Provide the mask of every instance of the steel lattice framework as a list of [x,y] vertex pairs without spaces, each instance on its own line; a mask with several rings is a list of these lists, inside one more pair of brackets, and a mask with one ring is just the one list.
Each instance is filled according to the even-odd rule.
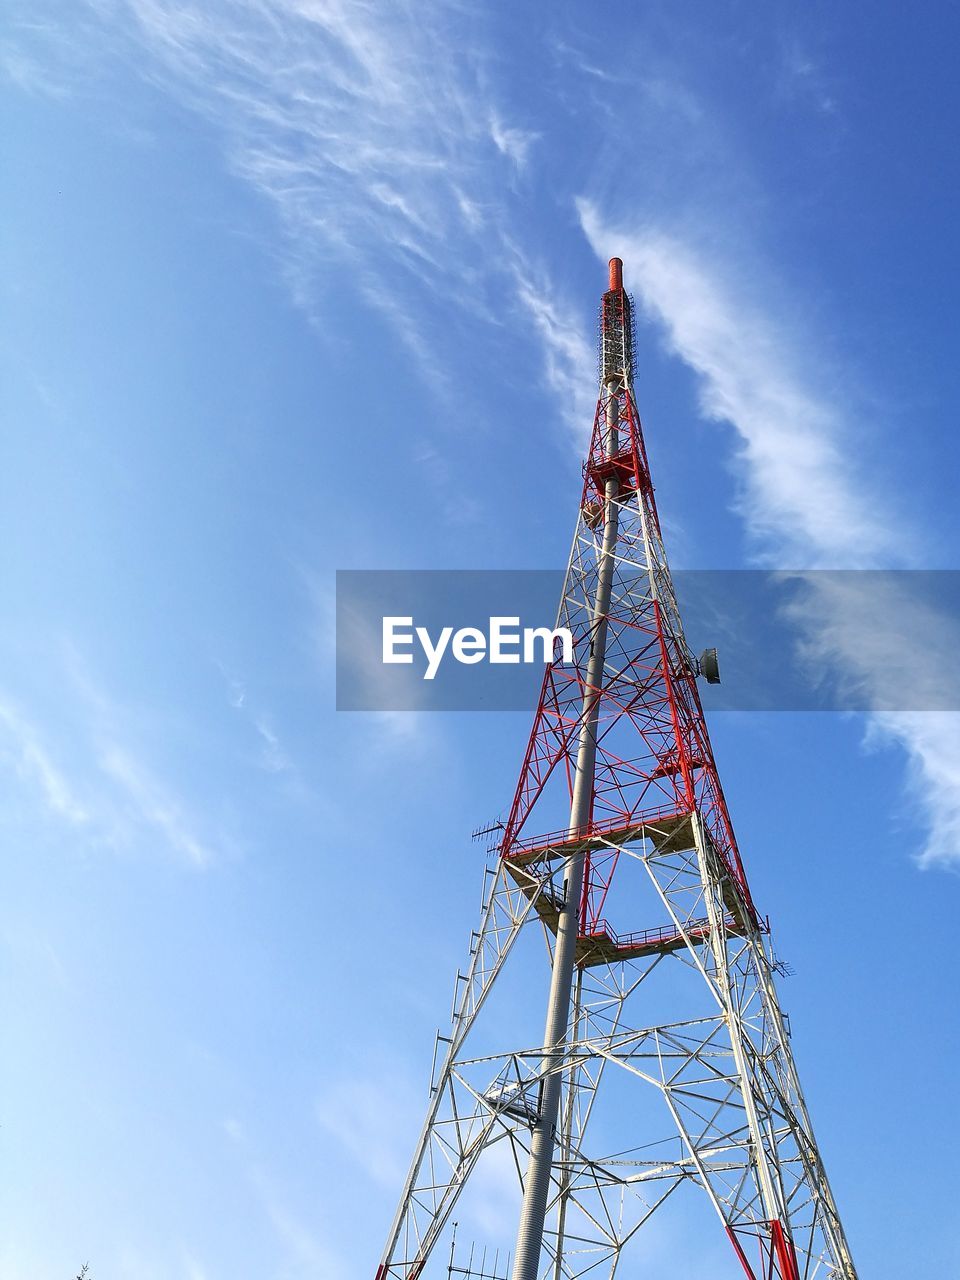
[[[623,1250],[660,1206],[684,1186],[700,1190],[719,1217],[743,1271],[754,1280],[856,1279],[856,1273],[809,1119],[776,991],[769,933],[752,900],[712,751],[697,685],[700,666],[687,647],[666,555],[634,393],[631,303],[615,258],[600,314],[600,392],[558,622],[574,635],[573,661],[548,664],[512,805],[485,886],[481,925],[472,937],[467,971],[457,976],[451,1025],[434,1070],[428,1111],[377,1273],[377,1280],[417,1280],[475,1167],[494,1145],[510,1152],[523,1198],[512,1280],[572,1280],[585,1275],[613,1277]],[[513,980],[526,985],[536,957],[526,942],[539,929],[546,939],[551,983],[543,1042],[508,1046],[495,995]]]

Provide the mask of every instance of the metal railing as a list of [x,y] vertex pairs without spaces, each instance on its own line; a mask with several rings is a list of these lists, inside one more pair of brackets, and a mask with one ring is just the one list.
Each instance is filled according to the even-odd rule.
[[674,806],[646,809],[642,813],[618,815],[610,820],[592,822],[573,831],[569,828],[519,839],[513,839],[500,847],[502,856],[509,857],[536,849],[565,846],[599,837],[608,837],[643,826],[653,826],[666,821],[681,821],[689,815],[684,812],[678,812]]

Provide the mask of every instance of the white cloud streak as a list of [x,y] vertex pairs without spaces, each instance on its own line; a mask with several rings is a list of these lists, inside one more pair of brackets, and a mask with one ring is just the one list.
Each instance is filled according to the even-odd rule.
[[[48,815],[66,824],[84,843],[126,851],[158,841],[164,849],[198,870],[209,868],[216,859],[215,845],[200,836],[194,819],[188,815],[185,804],[169,783],[161,779],[124,739],[118,725],[119,715],[102,694],[85,681],[72,690],[77,702],[60,699],[56,724],[45,718],[42,729],[37,717],[29,717],[6,700],[0,700],[0,765],[6,763],[23,785],[23,796],[37,798]],[[57,739],[61,759],[55,759],[49,740]]]
[[293,766],[276,733],[263,716],[257,716],[254,721],[255,728],[262,742],[260,757],[261,766],[267,773],[276,774],[289,772]]
[[583,229],[600,257],[619,255],[629,262],[629,280],[649,317],[662,328],[668,349],[697,374],[703,417],[733,426],[739,439],[738,464],[747,489],[739,505],[761,557],[775,564],[808,567],[861,567],[890,562],[901,553],[884,506],[849,482],[851,470],[843,449],[848,426],[840,412],[811,388],[797,365],[796,346],[769,312],[721,283],[715,267],[702,260],[686,243],[654,230],[622,232],[607,226],[592,203],[578,203]]
[[876,708],[868,723],[867,745],[897,745],[907,754],[908,790],[919,823],[910,820],[911,844],[915,824],[926,830],[917,857],[922,868],[959,866],[960,858],[960,714],[933,709],[956,704],[955,656],[960,650],[960,627],[955,620],[924,598],[923,582],[911,583],[908,575],[850,574],[813,574],[805,576],[805,590],[788,612],[801,637],[800,655],[812,673],[827,670],[839,673],[841,699],[849,692],[858,704]]
[[537,132],[529,131],[505,125],[495,113],[491,118],[490,125],[491,136],[499,152],[513,161],[517,168],[521,169],[526,165],[530,149],[540,136]]
[[960,726],[958,713],[912,712],[881,712],[872,717],[867,742],[896,744],[907,752],[909,792],[927,828],[927,834],[918,857],[918,864],[924,868],[960,869]]
[[[522,319],[510,341],[525,334],[544,351],[544,382],[570,415],[570,404],[584,417],[582,384],[569,371],[587,368],[587,392],[594,377],[590,328],[554,295],[534,253],[519,250],[511,235],[515,179],[532,168],[540,133],[512,122],[485,82],[472,49],[450,35],[463,20],[455,0],[432,0],[413,12],[376,0],[267,0],[239,4],[216,0],[85,0],[89,26],[76,36],[76,59],[89,79],[91,50],[108,49],[214,126],[222,140],[228,167],[274,207],[283,231],[281,245],[269,242],[293,295],[326,341],[336,342],[337,327],[329,324],[332,292],[344,282],[391,326],[436,394],[450,399],[454,390],[446,366],[453,334],[473,317],[494,338],[511,306]],[[45,49],[61,77],[68,77],[69,45],[31,23],[12,53],[37,60]]]
[[391,5],[357,0],[264,0],[256,5],[125,0],[126,30],[147,56],[147,74],[212,122],[224,136],[230,167],[276,207],[287,236],[286,272],[298,299],[310,313],[318,313],[316,276],[334,264],[348,266],[354,287],[378,307],[429,372],[437,360],[425,333],[430,324],[422,293],[456,292],[462,307],[484,308],[479,293],[476,242],[494,236],[502,184],[488,162],[500,158],[504,177],[525,164],[535,135],[509,123],[481,90],[468,52],[444,37],[455,10],[444,1],[423,6],[414,16]]
[[[740,442],[735,463],[746,490],[739,504],[761,563],[814,569],[887,567],[915,553],[915,540],[905,521],[893,519],[887,495],[866,490],[861,467],[850,458],[852,424],[847,416],[819,394],[798,362],[804,343],[777,323],[773,312],[722,280],[717,270],[687,244],[651,228],[610,226],[590,202],[579,202],[583,230],[600,258],[617,254],[629,262],[631,283],[649,317],[661,327],[669,351],[687,364],[697,377],[703,417],[732,426]],[[890,620],[916,604],[894,587],[872,629],[856,591],[837,597],[832,574],[811,574],[806,580],[812,593],[833,592],[832,598],[819,599],[811,616],[833,618],[829,633],[812,633],[798,617],[806,653],[832,658],[878,708],[870,723],[869,740],[895,743],[907,754],[909,791],[927,832],[917,853],[920,866],[960,866],[960,741],[955,714],[947,712],[896,712],[884,709],[888,690],[901,687],[906,667],[912,667],[916,681],[917,648],[891,630]],[[937,680],[937,654],[928,651],[927,687]]]
[[100,752],[99,763],[103,774],[117,785],[122,811],[126,817],[132,818],[136,826],[145,827],[159,834],[169,849],[198,869],[207,869],[216,859],[212,848],[199,838],[183,811],[181,803],[151,772],[126,749],[111,742]]
[[582,453],[589,439],[595,409],[597,389],[597,357],[594,343],[588,339],[581,317],[573,307],[559,298],[545,275],[538,273],[520,253],[514,253],[513,278],[516,296],[539,338],[542,352],[544,381],[557,398],[578,451]]
[[90,821],[90,816],[85,805],[78,799],[73,785],[53,760],[47,749],[41,745],[39,731],[8,704],[0,704],[0,723],[7,754],[21,780],[37,785],[48,809],[72,825],[82,825]]

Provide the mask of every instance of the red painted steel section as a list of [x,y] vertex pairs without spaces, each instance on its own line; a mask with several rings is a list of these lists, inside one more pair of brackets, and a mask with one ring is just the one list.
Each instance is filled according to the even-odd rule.
[[664,777],[678,767],[683,779],[687,804],[691,810],[695,807],[696,799],[691,769],[689,746],[687,739],[681,729],[677,707],[676,697],[659,602],[654,599],[653,607],[663,666],[663,670],[677,747],[677,753],[667,761],[662,761],[658,764],[657,773]]
[[727,1233],[741,1263],[751,1280],[758,1280],[758,1275],[749,1262],[738,1238],[738,1232],[758,1242],[761,1256],[761,1269],[759,1280],[800,1280],[800,1272],[795,1246],[779,1220],[773,1220],[760,1227],[727,1227]]
[[770,1228],[774,1249],[778,1264],[779,1273],[783,1280],[799,1280],[799,1269],[795,1249],[792,1241],[787,1237],[782,1224],[779,1220],[775,1220],[770,1223]]
[[742,1247],[733,1229],[729,1225],[726,1229],[731,1243],[746,1274],[752,1280],[757,1280],[755,1271],[750,1264]]
[[609,261],[609,287],[610,291],[623,289],[622,278],[622,274],[623,264],[621,259],[612,257]]
[[[613,603],[607,622],[618,638],[621,667],[617,675],[606,673],[599,691],[598,762],[590,827],[584,834],[625,829],[664,814],[699,811],[716,851],[739,890],[749,915],[758,923],[712,751],[695,677],[685,650],[665,624],[659,602],[654,599],[645,611],[619,612]],[[585,678],[593,625],[584,613],[574,633],[574,658],[570,665],[556,659],[545,671],[540,696],[501,846],[503,857],[549,843],[549,838],[523,836],[528,821],[536,829],[531,817],[550,782],[561,762],[569,800],[586,686]],[[604,386],[598,399],[581,494],[581,517],[591,532],[603,523],[606,480],[615,477],[627,502],[639,504],[652,535],[660,539],[660,524],[639,417],[630,389],[614,392]],[[581,905],[581,931],[587,934],[603,908],[615,868],[615,859],[591,852]],[[621,446],[613,458],[606,456],[606,419],[611,396],[616,394]],[[550,806],[554,822],[561,816],[555,806]]]

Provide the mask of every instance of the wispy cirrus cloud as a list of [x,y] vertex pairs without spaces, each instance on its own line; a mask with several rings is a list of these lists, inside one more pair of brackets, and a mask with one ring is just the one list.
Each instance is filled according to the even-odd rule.
[[272,726],[263,715],[255,717],[254,725],[261,742],[260,762],[263,769],[268,773],[277,774],[289,772],[292,768],[292,762],[283,747],[279,737]]
[[541,137],[538,132],[505,125],[495,112],[490,118],[490,134],[495,145],[501,154],[509,158],[519,170],[526,164],[531,147]]
[[67,777],[60,765],[55,763],[49,750],[42,742],[39,729],[8,703],[0,703],[0,743],[0,759],[5,755],[23,782],[36,784],[47,808],[72,825],[82,825],[90,822],[90,815],[87,808],[77,795],[73,783]]
[[[892,498],[864,475],[863,463],[851,455],[855,422],[821,394],[802,364],[804,336],[786,332],[776,312],[722,276],[718,265],[688,244],[650,227],[610,225],[589,201],[579,202],[583,231],[601,258],[616,253],[630,260],[631,282],[648,316],[661,328],[668,350],[688,365],[698,379],[702,416],[732,427],[740,444],[733,464],[745,488],[739,506],[761,563],[799,569],[884,567],[916,563],[923,536],[904,519],[894,519]],[[955,713],[933,711],[897,712],[886,710],[888,690],[901,687],[907,671],[916,684],[920,660],[929,697],[944,647],[943,639],[920,656],[911,642],[902,642],[890,622],[899,612],[921,607],[892,582],[883,601],[868,590],[873,615],[867,615],[855,578],[810,573],[806,588],[812,593],[833,592],[831,599],[817,599],[817,607],[795,617],[806,656],[836,663],[841,676],[855,681],[877,709],[869,721],[868,741],[896,743],[907,756],[909,790],[927,832],[917,852],[920,866],[960,866],[960,740]],[[948,618],[931,618],[930,633],[947,629],[947,648],[954,629]],[[831,618],[830,630],[811,630],[810,619]]]
[[128,852],[138,848],[158,846],[197,870],[209,868],[227,845],[221,833],[201,834],[202,826],[174,785],[158,773],[124,729],[120,710],[87,677],[67,679],[51,721],[51,712],[27,713],[6,697],[0,700],[0,768],[5,764],[20,780],[23,804],[36,804],[48,817],[68,825],[82,844]]
[[915,582],[910,574],[809,574],[789,614],[800,637],[800,655],[811,672],[832,670],[853,690],[859,701],[875,709],[868,719],[867,746],[897,746],[906,753],[908,793],[925,833],[919,845],[914,837],[910,842],[922,867],[959,867],[960,859],[960,712],[934,709],[949,704],[955,689],[955,656],[960,649],[960,626],[950,602],[931,602],[921,574]]
[[513,256],[513,279],[516,296],[538,336],[543,359],[543,380],[558,400],[566,423],[579,452],[585,448],[592,427],[596,398],[597,360],[594,342],[588,339],[583,320],[574,307],[560,297],[547,275],[538,269],[529,258],[516,251]]
[[823,68],[811,51],[799,38],[795,32],[783,36],[781,43],[779,74],[777,87],[782,96],[809,104],[817,112],[826,116],[835,116],[838,111],[837,96]]
[[541,134],[514,118],[490,87],[472,48],[461,39],[462,8],[452,0],[432,0],[414,12],[376,0],[271,0],[240,4],[194,0],[85,0],[71,14],[72,40],[64,41],[62,13],[49,23],[22,22],[10,54],[55,69],[58,81],[96,79],[92,64],[137,64],[139,74],[210,124],[220,139],[227,167],[271,205],[283,231],[267,243],[295,298],[328,341],[336,341],[330,321],[330,281],[348,285],[385,319],[410,352],[424,380],[442,397],[453,393],[443,353],[471,316],[494,336],[511,308],[534,341],[549,328],[542,376],[563,405],[571,404],[564,362],[552,356],[558,341],[569,351],[590,328],[576,325],[528,246],[522,253],[513,238],[517,220],[511,204],[517,174],[531,166]]
[[958,713],[915,712],[879,712],[870,718],[867,744],[894,745],[903,749],[907,756],[909,793],[927,830],[918,858],[919,865],[924,868],[960,869],[960,726]]
[[[447,37],[457,9],[444,1],[423,6],[415,15],[388,4],[350,0],[266,0],[258,4],[200,3],[196,0],[124,0],[114,10],[111,36],[139,49],[145,74],[220,130],[229,167],[272,203],[286,232],[285,269],[300,303],[317,313],[317,276],[330,266],[348,264],[354,284],[418,350],[422,348],[425,313],[417,314],[413,289],[460,292],[460,304],[482,308],[476,253],[457,252],[457,247],[496,235],[503,177],[524,164],[536,134],[513,123],[481,87],[469,51]],[[391,286],[405,288],[403,307],[392,305]]]
[[104,814],[105,820],[119,833],[131,820],[134,827],[156,833],[172,852],[199,870],[209,868],[217,858],[213,846],[198,835],[193,822],[185,813],[183,802],[143,762],[132,755],[130,750],[114,742],[107,742],[101,750],[98,759],[101,774],[115,784],[115,795],[108,798],[107,805],[117,805],[113,815]]
[[649,318],[659,325],[669,351],[684,361],[697,375],[703,417],[733,426],[739,440],[735,471],[745,487],[738,508],[754,540],[755,554],[771,563],[812,568],[863,567],[903,562],[902,532],[894,532],[886,515],[889,505],[850,481],[851,469],[847,450],[852,424],[837,407],[822,395],[801,364],[801,344],[797,334],[787,334],[777,314],[721,278],[719,266],[688,243],[652,228],[628,229],[610,227],[591,201],[578,202],[583,231],[601,257],[616,251],[630,262],[630,282]]
[[250,724],[258,742],[257,764],[265,773],[273,775],[291,774],[296,772],[295,766],[276,729],[273,717],[256,705],[256,699],[250,699],[247,681],[234,674],[222,661],[216,660],[215,664],[226,684],[228,701],[231,708],[240,713],[245,722]]

